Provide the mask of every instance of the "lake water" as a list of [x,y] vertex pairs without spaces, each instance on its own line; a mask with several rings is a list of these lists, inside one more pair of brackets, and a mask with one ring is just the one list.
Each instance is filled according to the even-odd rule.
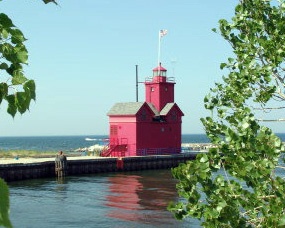
[[[104,135],[88,135],[86,136],[40,136],[32,137],[34,136],[22,137],[0,137],[0,150],[24,150],[47,151],[56,151],[60,150],[65,151],[73,151],[79,148],[83,148],[92,146],[96,144],[106,144],[106,140],[108,136]],[[182,143],[200,143],[209,142],[208,138],[203,134],[186,134],[182,136]]]
[[[113,173],[102,173],[94,175],[74,176],[69,176],[63,179],[52,178],[21,181],[9,183],[10,193],[10,217],[15,228],[76,228],[80,227],[87,228],[100,227],[125,228],[180,227],[200,227],[199,221],[190,219],[181,222],[176,220],[173,216],[166,208],[170,201],[178,201],[178,196],[175,186],[177,181],[172,178],[171,170],[150,170],[148,171]],[[12,150],[19,149],[24,150],[53,151],[63,150],[67,151],[79,148],[91,146],[98,143],[104,143],[105,136],[53,136],[49,137],[0,137],[0,150]],[[182,135],[182,143],[203,143],[209,141],[205,135]],[[284,141],[285,133],[279,136]]]
[[173,216],[166,208],[170,201],[175,201],[178,199],[175,187],[176,181],[172,178],[170,170],[152,170],[148,171],[144,171],[124,173],[108,173],[92,175],[76,176],[72,176],[61,179],[53,178],[21,181],[9,183],[10,193],[10,216],[14,227],[25,228],[48,228],[52,227],[75,228],[82,227],[86,228],[101,227],[129,227],[143,228],[160,227],[200,227],[198,222],[194,220],[180,221],[175,220]]

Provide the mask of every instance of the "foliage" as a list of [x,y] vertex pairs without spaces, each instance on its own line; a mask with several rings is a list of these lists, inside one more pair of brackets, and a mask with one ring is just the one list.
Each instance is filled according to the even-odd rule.
[[179,195],[185,199],[169,206],[169,210],[173,212],[178,220],[189,216],[201,219],[203,227],[276,227],[285,225],[285,181],[275,173],[284,149],[281,140],[268,128],[260,125],[251,106],[253,104],[266,108],[271,99],[283,99],[284,84],[285,30],[285,4],[283,0],[278,2],[267,0],[243,0],[235,7],[235,14],[231,22],[223,19],[219,21],[219,31],[223,37],[233,47],[234,57],[228,59],[227,63],[221,63],[221,69],[227,69],[228,75],[223,78],[223,83],[216,83],[210,94],[204,99],[206,109],[210,110],[212,116],[201,119],[207,135],[216,148],[211,149],[208,153],[198,155],[196,160],[188,162],[172,170],[174,177],[179,180],[177,187]]
[[[23,113],[28,110],[31,100],[35,100],[36,96],[35,91],[35,85],[34,81],[26,78],[23,71],[23,65],[27,63],[28,57],[28,53],[26,48],[24,44],[25,38],[22,32],[14,26],[10,18],[1,12],[0,17],[0,55],[1,59],[0,64],[0,69],[6,72],[9,76],[7,80],[0,83],[0,105],[3,99],[8,102],[8,107],[7,112],[14,117],[17,112]],[[6,75],[3,73],[2,77]]]
[[[15,116],[18,111],[21,115],[28,110],[30,105],[31,100],[35,100],[36,98],[35,88],[36,88],[34,80],[30,80],[24,75],[23,66],[27,64],[28,56],[28,52],[24,44],[26,39],[21,31],[15,26],[10,18],[5,13],[0,13],[0,70],[1,74],[0,89],[0,106],[4,99],[8,104],[7,112],[13,117]],[[8,188],[5,182],[0,177],[0,226],[9,227],[13,227],[9,219],[9,195]],[[42,0],[46,4],[51,2],[57,4],[54,0]],[[3,78],[7,77],[6,80]]]
[[44,0],[42,1],[46,4],[51,3],[53,3],[57,5],[59,4],[54,0]]
[[0,226],[8,227],[8,228],[12,227],[12,225],[9,219],[9,200],[8,196],[9,194],[9,190],[7,185],[1,178],[0,181]]

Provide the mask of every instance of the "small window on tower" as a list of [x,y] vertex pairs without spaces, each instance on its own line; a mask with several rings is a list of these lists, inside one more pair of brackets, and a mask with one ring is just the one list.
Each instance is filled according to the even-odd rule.
[[171,114],[171,118],[174,122],[175,121],[178,119],[177,113],[174,109]]
[[165,91],[168,91],[168,89],[169,88],[165,87]]
[[141,114],[141,120],[143,121],[147,120],[147,115],[146,110],[143,110]]
[[151,87],[151,92],[154,92],[154,87]]

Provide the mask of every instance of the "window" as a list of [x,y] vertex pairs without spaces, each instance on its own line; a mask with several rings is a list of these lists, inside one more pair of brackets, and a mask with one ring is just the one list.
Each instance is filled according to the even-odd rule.
[[118,126],[116,125],[111,125],[110,128],[110,136],[116,136],[118,133]]
[[143,121],[147,120],[147,115],[146,110],[142,110],[141,114],[140,119]]
[[171,120],[176,121],[178,119],[177,114],[177,113],[174,109],[171,113]]

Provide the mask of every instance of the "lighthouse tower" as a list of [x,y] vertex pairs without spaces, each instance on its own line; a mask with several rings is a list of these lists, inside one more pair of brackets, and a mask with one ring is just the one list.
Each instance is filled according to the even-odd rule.
[[124,157],[125,156],[142,156],[168,154],[176,154],[181,152],[181,129],[183,113],[175,102],[174,99],[174,88],[175,82],[174,78],[167,77],[167,70],[160,65],[153,69],[153,75],[145,80],[145,102],[123,102],[114,104],[108,113],[110,127],[109,144],[106,150],[102,151],[102,156]]
[[160,62],[159,66],[153,69],[153,77],[146,80],[145,85],[145,99],[147,103],[152,103],[159,112],[164,108],[167,103],[171,103],[174,102],[174,87],[175,81],[173,77],[169,78],[167,76],[167,70],[161,66]]

